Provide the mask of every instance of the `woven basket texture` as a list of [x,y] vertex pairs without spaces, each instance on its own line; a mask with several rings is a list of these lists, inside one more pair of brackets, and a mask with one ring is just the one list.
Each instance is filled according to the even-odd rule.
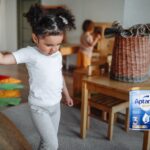
[[148,36],[141,36],[123,37],[119,35],[116,35],[114,47],[113,49],[112,60],[110,75],[111,78],[117,80],[127,82],[142,82],[148,79],[149,75],[148,76],[150,61],[150,37]]

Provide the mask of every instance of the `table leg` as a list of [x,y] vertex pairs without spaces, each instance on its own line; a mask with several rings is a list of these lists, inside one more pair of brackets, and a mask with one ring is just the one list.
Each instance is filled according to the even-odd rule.
[[80,130],[81,128],[80,133],[82,138],[85,138],[86,136],[87,122],[87,115],[88,111],[87,113],[88,105],[88,92],[87,85],[84,81],[82,84],[82,96],[81,111],[81,126]]
[[129,129],[129,108],[126,108],[126,112],[125,121],[125,129],[127,133]]
[[143,144],[143,150],[150,150],[150,131],[144,131]]

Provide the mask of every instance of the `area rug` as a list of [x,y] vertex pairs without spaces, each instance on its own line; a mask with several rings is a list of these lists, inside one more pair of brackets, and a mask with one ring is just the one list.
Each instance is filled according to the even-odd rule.
[[31,146],[30,145],[22,134],[16,127],[4,114],[0,112],[0,150],[31,150]]
[[[61,105],[61,110],[62,110],[58,136],[59,140],[59,150],[142,150],[143,136],[143,132],[136,131],[132,131],[130,130],[127,134],[123,129],[123,125],[121,124],[115,124],[114,128],[113,137],[112,141],[107,140],[106,136],[107,134],[107,124],[101,121],[94,118],[91,118],[91,125],[86,138],[82,139],[80,136],[80,110],[76,108],[70,107],[64,106],[66,105]],[[10,107],[2,112],[7,116],[13,121],[23,134],[31,145],[33,150],[36,150],[38,146],[39,142],[39,136],[31,120],[29,108],[27,104],[23,104],[14,107]]]

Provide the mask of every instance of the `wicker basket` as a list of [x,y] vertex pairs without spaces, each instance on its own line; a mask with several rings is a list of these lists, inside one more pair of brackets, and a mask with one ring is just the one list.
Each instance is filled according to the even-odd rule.
[[148,74],[150,61],[150,37],[148,36],[138,36],[126,37],[126,38],[119,35],[117,35],[115,39],[115,42],[112,57],[112,61],[110,75],[111,78],[117,80],[127,82],[140,82],[144,81],[149,78]]

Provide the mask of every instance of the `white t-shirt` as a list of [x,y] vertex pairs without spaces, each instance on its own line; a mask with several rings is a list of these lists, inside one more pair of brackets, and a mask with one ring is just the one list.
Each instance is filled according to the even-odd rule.
[[29,47],[23,48],[15,52],[13,52],[13,54],[16,60],[17,64],[24,63],[26,64],[29,75],[30,92],[29,95],[29,103],[34,105],[43,106],[51,106],[56,104],[59,103],[62,97],[63,80],[62,71],[62,56],[60,52],[59,51],[51,55],[47,56],[42,54],[38,51],[36,47],[32,47],[28,46]]

